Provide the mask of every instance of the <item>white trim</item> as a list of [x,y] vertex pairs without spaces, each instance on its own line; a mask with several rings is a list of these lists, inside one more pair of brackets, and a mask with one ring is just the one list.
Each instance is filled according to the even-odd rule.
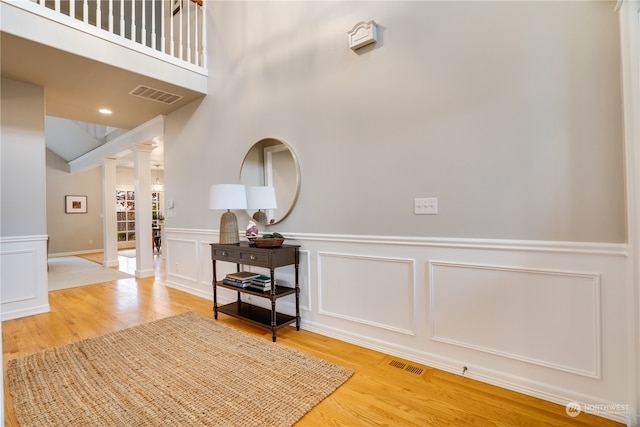
[[626,169],[627,205],[629,254],[631,261],[628,265],[627,303],[628,321],[628,359],[630,412],[626,421],[628,425],[640,425],[640,419],[640,264],[640,1],[618,0],[615,11],[619,12],[620,32],[623,104]]
[[27,235],[25,236],[0,236],[0,244],[17,243],[24,242],[45,241],[49,240],[47,235]]
[[[281,232],[287,239],[289,244],[296,240],[333,242],[378,244],[410,246],[422,246],[456,248],[477,249],[538,252],[568,253],[619,256],[628,257],[629,245],[625,243],[573,242],[551,241],[519,240],[487,239],[447,238],[438,238],[403,236],[382,236],[360,235],[328,234],[320,234],[289,232],[285,230]],[[165,231],[170,233],[209,235],[215,236],[219,233],[215,230],[203,229],[190,229],[165,227]]]

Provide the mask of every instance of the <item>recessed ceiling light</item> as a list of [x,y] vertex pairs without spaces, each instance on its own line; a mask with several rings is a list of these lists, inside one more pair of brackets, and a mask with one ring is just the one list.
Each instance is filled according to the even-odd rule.
[[108,114],[112,114],[112,111],[108,109],[104,108],[100,109],[99,108],[99,112],[103,114],[110,115]]

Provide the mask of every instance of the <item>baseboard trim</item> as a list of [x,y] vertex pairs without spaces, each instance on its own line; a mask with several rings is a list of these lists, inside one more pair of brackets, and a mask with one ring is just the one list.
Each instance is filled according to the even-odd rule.
[[[316,333],[386,354],[419,363],[432,368],[473,379],[477,381],[520,393],[564,406],[576,400],[576,394],[571,392],[572,398],[566,397],[568,393],[562,389],[551,387],[545,384],[532,382],[526,379],[483,368],[471,366],[467,363],[405,348],[397,345],[393,345],[354,334],[344,333],[344,331],[318,324],[303,318],[301,322],[301,329]],[[584,394],[580,396],[582,406],[589,405],[603,407],[613,407],[617,403],[605,402]],[[629,419],[620,413],[596,413],[587,410],[588,413],[626,424]],[[463,374],[464,367],[468,368]]]
[[7,311],[2,310],[2,317],[1,321],[5,321],[24,317],[39,314],[50,312],[50,304],[45,305],[37,306],[26,309]]

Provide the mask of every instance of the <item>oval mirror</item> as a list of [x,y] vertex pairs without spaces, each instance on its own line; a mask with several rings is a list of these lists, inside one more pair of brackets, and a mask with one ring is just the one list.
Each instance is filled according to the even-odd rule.
[[255,143],[248,151],[242,163],[240,174],[240,182],[248,187],[273,187],[275,194],[275,207],[269,206],[261,207],[251,203],[250,196],[250,188],[247,188],[249,210],[246,212],[259,223],[265,225],[277,224],[289,214],[295,204],[298,196],[300,184],[300,173],[297,159],[289,145],[282,141],[272,138],[265,138]]

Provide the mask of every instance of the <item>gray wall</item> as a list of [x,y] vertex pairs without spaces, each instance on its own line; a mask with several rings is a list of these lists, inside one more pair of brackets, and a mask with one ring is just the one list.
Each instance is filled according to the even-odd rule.
[[[103,246],[102,217],[102,181],[100,168],[95,168],[73,174],[68,173],[68,163],[51,151],[47,150],[47,228],[50,239],[49,254],[80,252],[94,250],[102,250]],[[67,195],[78,195],[87,196],[87,214],[71,214],[65,213],[65,199]]]
[[0,209],[0,237],[26,236],[43,236],[47,234],[45,192],[45,163],[44,88],[7,79],[1,79],[0,150],[0,191],[2,198]]
[[[298,232],[431,237],[454,237],[567,241],[622,242],[626,240],[619,47],[617,19],[611,2],[213,2],[209,4],[210,96],[168,117],[165,143],[167,198],[176,201],[166,227],[217,229],[220,213],[207,211],[207,189],[211,183],[236,182],[243,156],[253,143],[265,137],[279,138],[290,144],[298,155],[302,172],[300,198],[290,217],[274,228]],[[358,21],[374,19],[378,23],[379,43],[354,53],[347,46],[347,33]],[[439,197],[438,216],[414,216],[413,197]]]

